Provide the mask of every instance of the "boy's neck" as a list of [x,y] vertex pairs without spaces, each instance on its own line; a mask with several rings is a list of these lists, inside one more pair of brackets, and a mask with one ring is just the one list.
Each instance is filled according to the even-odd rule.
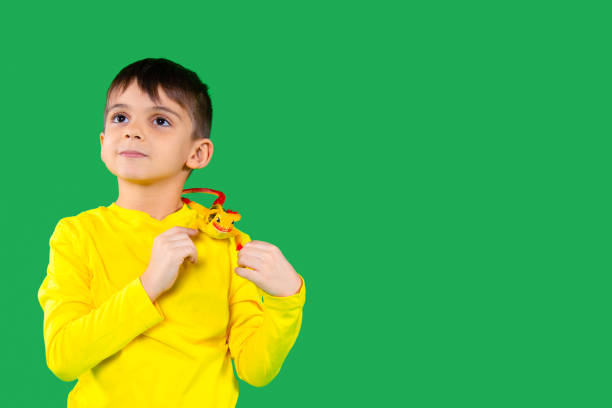
[[130,183],[119,180],[119,196],[115,202],[117,206],[124,208],[138,210],[146,213],[156,219],[161,220],[170,214],[180,210],[184,204],[181,199],[183,185],[170,185],[162,186],[153,184],[149,185],[142,185]]

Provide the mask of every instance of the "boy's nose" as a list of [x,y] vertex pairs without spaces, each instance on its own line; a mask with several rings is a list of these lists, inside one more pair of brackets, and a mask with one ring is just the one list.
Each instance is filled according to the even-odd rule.
[[124,135],[128,138],[133,138],[131,137],[140,138],[142,137],[138,134],[133,132],[128,132]]
[[138,138],[142,138],[142,132],[141,128],[142,124],[133,121],[129,123],[128,123],[126,127],[124,129],[124,136],[127,138],[137,137]]

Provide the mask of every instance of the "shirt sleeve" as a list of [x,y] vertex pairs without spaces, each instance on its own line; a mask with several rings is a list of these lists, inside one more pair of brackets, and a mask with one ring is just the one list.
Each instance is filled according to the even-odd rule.
[[[235,241],[230,238],[230,254],[231,278],[229,300],[230,306],[230,318],[228,340],[229,349],[239,378],[255,387],[263,387],[272,381],[279,372],[286,357],[296,341],[301,327],[303,306],[305,302],[305,296],[306,290],[304,280],[301,274],[302,284],[297,293],[289,296],[279,297],[270,295],[258,287],[251,281],[236,274],[235,269],[238,265],[238,253],[235,247]],[[245,237],[243,244],[251,240],[247,233]]]
[[89,265],[86,247],[77,227],[67,217],[59,221],[49,241],[50,251],[47,273],[38,291],[38,299],[44,313],[43,327],[47,366],[62,381],[73,381],[82,374],[121,349],[137,336],[164,319],[164,315],[158,305],[152,302],[143,287],[139,277],[134,279],[95,308],[90,289],[92,274]]

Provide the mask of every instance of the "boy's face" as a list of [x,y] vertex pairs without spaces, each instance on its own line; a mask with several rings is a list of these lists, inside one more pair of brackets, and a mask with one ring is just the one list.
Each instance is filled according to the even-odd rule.
[[[126,181],[141,184],[149,184],[170,179],[187,178],[189,168],[201,168],[207,164],[212,153],[212,142],[208,139],[200,139],[193,141],[191,137],[193,124],[189,113],[178,104],[169,98],[161,87],[158,88],[160,100],[159,106],[133,81],[122,94],[117,88],[109,95],[108,110],[105,120],[105,130],[100,134],[101,150],[101,158],[111,173]],[[126,150],[133,150],[142,153],[146,156],[132,157],[120,153]]]

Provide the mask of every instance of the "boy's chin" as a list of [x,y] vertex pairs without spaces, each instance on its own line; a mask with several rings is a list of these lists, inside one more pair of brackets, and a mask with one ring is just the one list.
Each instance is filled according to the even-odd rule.
[[119,171],[113,173],[117,178],[124,182],[135,184],[139,184],[144,185],[153,184],[164,180],[165,179],[171,179],[173,176],[170,174],[153,174],[145,172],[135,171]]

